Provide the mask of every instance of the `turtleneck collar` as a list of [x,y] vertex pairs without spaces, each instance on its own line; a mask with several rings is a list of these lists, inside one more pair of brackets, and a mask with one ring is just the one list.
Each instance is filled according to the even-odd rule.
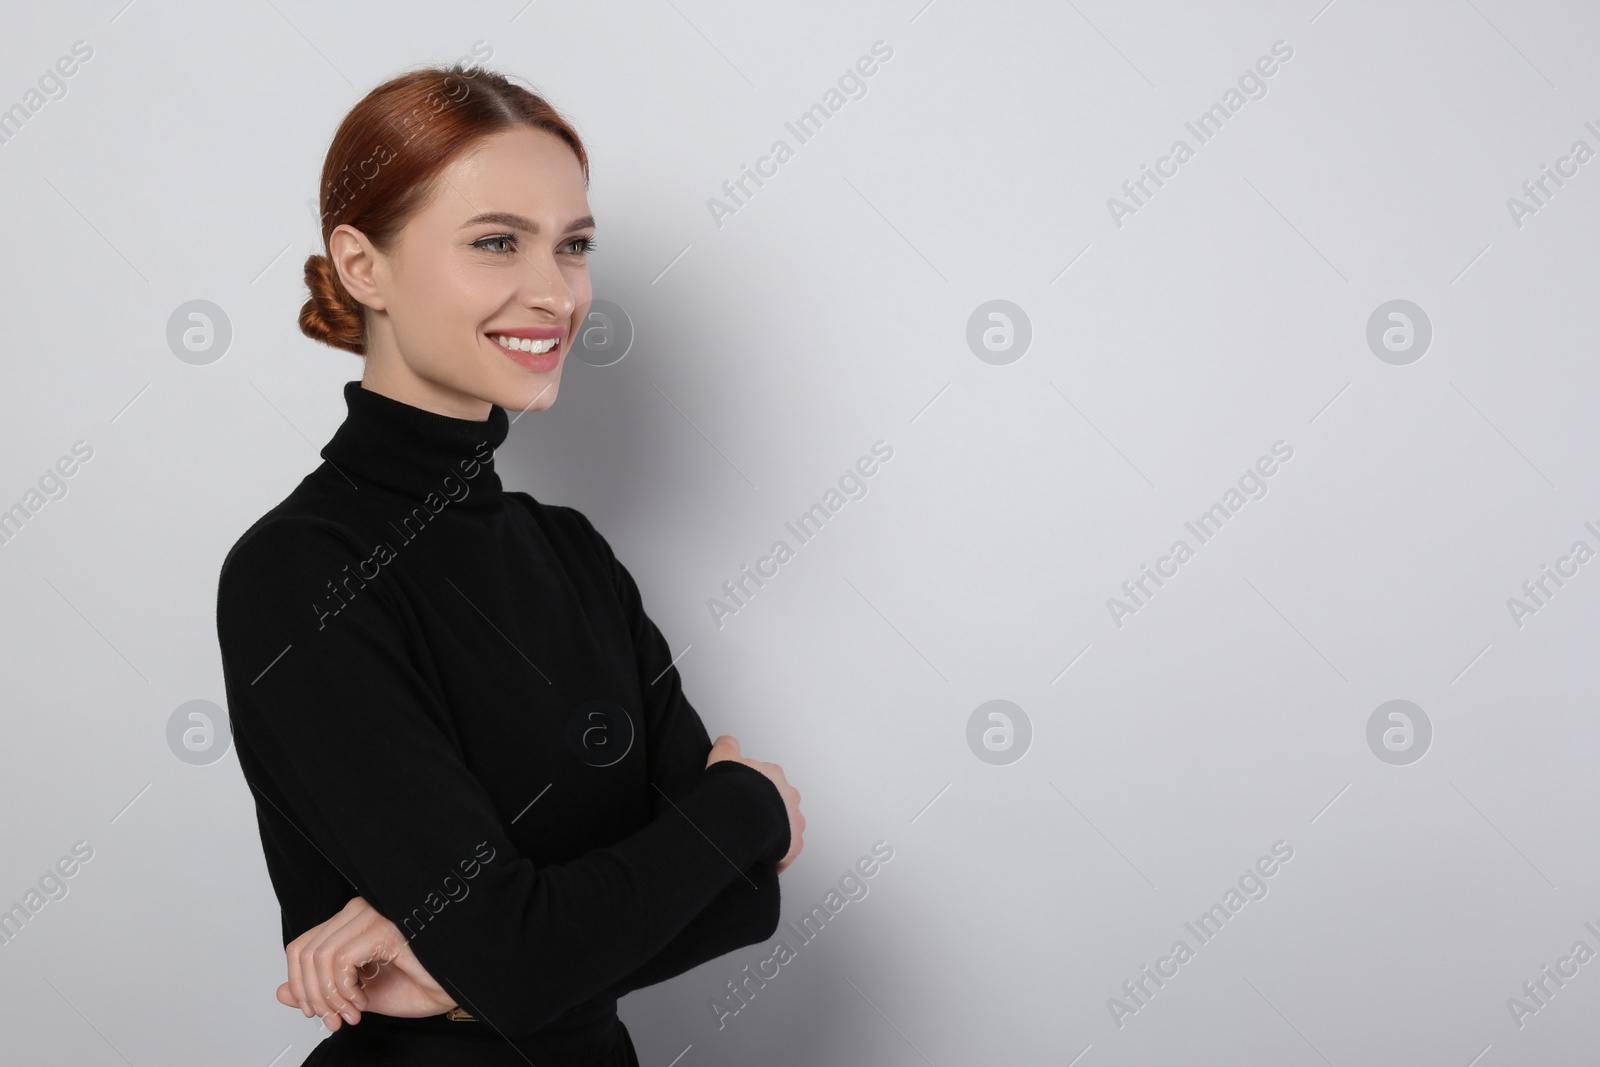
[[[358,483],[364,480],[419,501],[432,492],[453,501],[452,507],[481,508],[498,506],[503,488],[493,463],[493,451],[506,439],[510,425],[506,410],[494,404],[486,421],[459,418],[428,411],[364,388],[359,380],[345,383],[343,389],[348,415],[320,453],[324,459]],[[463,498],[461,486],[471,487]]]

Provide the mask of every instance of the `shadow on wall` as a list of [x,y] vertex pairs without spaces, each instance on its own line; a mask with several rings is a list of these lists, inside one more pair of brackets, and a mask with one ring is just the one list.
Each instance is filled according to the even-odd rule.
[[[581,359],[577,349],[564,361],[557,400],[546,411],[510,412],[511,432],[499,451],[497,469],[507,488],[525,490],[542,502],[574,506],[597,519],[602,531],[642,528],[664,511],[680,507],[683,496],[745,482],[718,452],[735,446],[716,421],[716,413],[733,409],[739,399],[721,395],[716,367],[705,355],[707,324],[715,321],[716,309],[710,294],[683,287],[689,301],[642,300],[622,286],[610,286],[595,278],[595,305],[607,298],[627,316],[633,334],[625,356],[611,365],[595,366]],[[583,331],[606,329],[592,309]]]

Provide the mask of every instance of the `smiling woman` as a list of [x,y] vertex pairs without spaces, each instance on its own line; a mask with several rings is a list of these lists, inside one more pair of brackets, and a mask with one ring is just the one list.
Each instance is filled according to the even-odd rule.
[[[303,333],[364,358],[363,378],[343,385],[348,416],[321,451],[324,461],[239,538],[221,565],[216,622],[233,734],[281,914],[287,973],[277,998],[333,1030],[305,1064],[638,1064],[616,998],[771,935],[779,919],[778,876],[803,848],[799,796],[778,765],[744,757],[732,736],[711,741],[630,573],[583,513],[503,486],[492,457],[509,432],[507,409],[542,410],[554,402],[569,339],[592,302],[587,260],[596,227],[587,202],[588,163],[579,137],[545,100],[497,73],[459,67],[411,71],[371,91],[341,123],[323,168],[322,230],[327,252],[307,259]],[[412,513],[428,531],[376,563],[369,558]],[[439,894],[441,875],[475,854],[470,892]],[[329,575],[344,576],[336,625],[321,625],[328,615]],[[459,472],[473,483],[445,505],[438,488]]]
[[[322,219],[327,254],[309,256],[304,271],[311,296],[299,315],[303,333],[368,358],[367,386],[413,405],[461,418],[483,420],[491,402],[520,410],[543,410],[555,401],[565,344],[592,302],[586,258],[594,247],[595,222],[587,207],[588,160],[575,131],[541,98],[486,70],[459,68],[402,76],[379,88],[352,112],[336,136],[324,165]],[[537,211],[505,208],[529,199],[529,188],[537,189]],[[547,351],[528,351],[528,339],[550,345]]]

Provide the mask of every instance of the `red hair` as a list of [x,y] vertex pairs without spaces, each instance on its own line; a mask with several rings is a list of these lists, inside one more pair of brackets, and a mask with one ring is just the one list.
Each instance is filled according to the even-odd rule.
[[[343,223],[357,228],[382,252],[389,252],[404,224],[433,196],[436,176],[451,162],[483,138],[516,127],[538,128],[562,138],[576,154],[587,186],[589,175],[587,156],[579,136],[566,119],[541,96],[490,70],[458,64],[451,67],[430,67],[404,73],[371,90],[342,120],[325,157],[321,179],[320,218],[325,253],[332,230]],[[305,261],[304,276],[310,295],[299,312],[298,326],[307,337],[364,356],[366,348],[365,307],[346,291],[328,254],[314,254]]]

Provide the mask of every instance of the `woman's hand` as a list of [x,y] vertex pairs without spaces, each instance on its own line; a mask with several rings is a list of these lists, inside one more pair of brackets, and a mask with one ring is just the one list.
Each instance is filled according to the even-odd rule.
[[715,741],[707,760],[706,767],[723,760],[733,760],[749,766],[767,776],[777,787],[783,799],[789,819],[791,843],[789,851],[778,863],[776,869],[780,874],[799,855],[803,847],[803,832],[807,821],[799,808],[800,794],[788,782],[779,764],[748,759],[740,756],[738,739],[730,735],[721,735]]
[[286,1006],[299,1007],[307,1017],[320,1016],[330,1031],[337,1030],[341,1022],[358,1023],[361,1011],[370,1010],[384,1015],[413,1018],[442,1014],[458,1006],[418,962],[401,930],[358,895],[333,917],[301,934],[286,947],[289,980],[277,988],[277,999]]

